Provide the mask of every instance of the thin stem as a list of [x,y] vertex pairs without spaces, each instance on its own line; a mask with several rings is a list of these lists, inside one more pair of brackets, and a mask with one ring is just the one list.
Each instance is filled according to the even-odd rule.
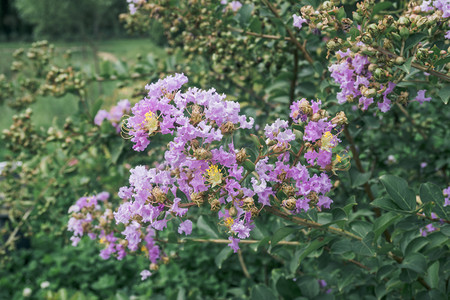
[[246,266],[243,258],[242,252],[239,248],[238,252],[238,256],[240,265],[244,274],[246,278],[251,279],[251,277]]
[[294,44],[304,55],[306,60],[312,65],[314,62],[307,50],[305,46],[301,44],[300,43],[296,38],[295,36],[289,27],[285,24],[284,23],[275,7],[268,1],[266,0],[262,0],[263,3],[270,9],[277,19],[279,19],[283,24],[290,38],[290,39]]
[[[298,51],[296,48],[294,51],[294,59],[293,74],[290,87],[290,106],[292,105],[295,100],[295,92],[298,74]],[[292,119],[290,119],[290,122],[292,122]]]
[[267,206],[263,208],[269,212],[284,219],[289,220],[297,224],[329,232],[345,236],[354,239],[361,241],[362,238],[352,233],[345,230],[329,226],[325,226],[319,223],[298,217],[281,211],[276,208]]
[[[426,72],[443,80],[446,81],[450,82],[450,76],[447,75],[438,71],[432,70],[431,68],[423,66],[417,63],[413,62],[412,61],[411,66],[419,70]],[[383,48],[379,47],[375,47],[374,49],[384,54],[393,58],[395,58],[399,57],[399,56]]]

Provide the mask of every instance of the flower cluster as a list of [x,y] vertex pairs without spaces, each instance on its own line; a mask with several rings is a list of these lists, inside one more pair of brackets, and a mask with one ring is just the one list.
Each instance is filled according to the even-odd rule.
[[94,123],[98,126],[102,124],[105,119],[109,120],[114,127],[115,127],[117,132],[121,132],[121,120],[124,115],[130,111],[131,106],[129,101],[125,99],[126,100],[120,100],[117,104],[117,105],[112,107],[109,112],[105,110],[99,110],[96,115],[94,119]]
[[[150,143],[150,138],[157,133],[170,134],[173,138],[164,154],[165,161],[153,168],[138,166],[130,170],[129,185],[120,188],[118,196],[124,201],[113,214],[116,223],[126,227],[121,233],[126,243],[104,230],[100,233],[108,244],[108,251],[101,257],[108,257],[113,254],[121,258],[123,247],[133,252],[143,248],[154,265],[165,256],[155,243],[154,236],[167,227],[169,222],[174,223],[179,234],[190,235],[193,229],[192,221],[187,218],[190,208],[208,203],[212,211],[218,212],[219,224],[223,225],[229,235],[230,247],[236,252],[239,248],[239,240],[248,238],[253,227],[253,220],[265,206],[278,206],[296,213],[315,208],[319,209],[330,208],[332,201],[326,194],[332,189],[331,181],[325,171],[335,171],[343,159],[338,155],[332,160],[332,151],[338,144],[339,127],[347,121],[342,111],[330,121],[326,111],[320,108],[321,102],[302,99],[294,103],[291,108],[291,115],[297,128],[304,127],[303,141],[298,139],[287,121],[279,119],[264,127],[265,144],[258,147],[259,154],[253,163],[245,149],[234,147],[233,134],[239,129],[252,129],[254,120],[240,114],[240,103],[225,100],[225,95],[219,95],[213,88],[207,91],[189,87],[183,94],[179,88],[189,80],[182,74],[176,74],[146,86],[149,94],[134,106],[126,124],[127,130],[136,151],[144,151]],[[81,236],[87,228],[97,228],[86,224],[93,220],[91,210],[97,208],[97,203],[90,205],[90,211],[80,199],[71,212],[85,211],[91,213],[72,216],[70,229]],[[301,146],[300,151],[292,151],[293,142]],[[141,275],[144,279],[151,274],[149,270],[144,270]],[[277,194],[281,189],[286,197],[278,198]]]
[[450,17],[450,1],[446,0],[424,0],[421,5],[420,8],[423,12],[426,12],[434,10],[439,11],[442,13],[442,18],[446,18]]
[[[377,104],[379,109],[383,112],[389,111],[391,106],[391,101],[387,96],[392,93],[396,85],[392,82],[382,85],[377,84],[377,80],[369,70],[370,62],[367,56],[362,55],[358,53],[353,53],[349,48],[344,52],[340,50],[336,52],[336,55],[338,62],[330,66],[329,69],[332,78],[340,85],[341,91],[337,94],[337,98],[340,104],[347,102],[352,102],[355,100],[359,100],[359,107],[363,110],[367,110],[377,97],[381,99]],[[374,71],[378,72],[381,69],[377,69]]]

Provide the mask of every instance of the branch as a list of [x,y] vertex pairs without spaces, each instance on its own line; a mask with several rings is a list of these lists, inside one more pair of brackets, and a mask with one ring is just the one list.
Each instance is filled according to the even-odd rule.
[[[447,75],[443,73],[433,70],[428,67],[426,67],[412,61],[411,66],[419,70],[426,72],[443,80],[446,81],[450,82],[450,76]],[[393,58],[394,58],[401,57],[383,48],[379,47],[374,47],[374,49],[384,54]]]
[[300,43],[295,37],[295,36],[289,27],[284,23],[275,7],[267,0],[262,0],[262,1],[272,12],[275,16],[277,18],[281,21],[285,28],[290,38],[290,39],[294,44],[304,55],[306,60],[307,60],[312,66],[314,62],[307,50],[305,46],[301,44]]
[[263,208],[269,212],[275,215],[300,225],[325,231],[340,235],[360,241],[362,240],[362,238],[352,233],[345,230],[329,226],[325,226],[319,223],[298,217],[281,211],[277,209],[272,207],[267,206]]
[[239,248],[238,252],[238,256],[240,265],[246,278],[251,279],[251,277],[246,266],[242,255],[242,252]]

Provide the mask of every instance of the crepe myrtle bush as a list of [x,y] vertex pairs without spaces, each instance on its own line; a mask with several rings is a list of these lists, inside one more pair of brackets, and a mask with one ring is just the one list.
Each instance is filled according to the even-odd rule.
[[[445,1],[402,2],[348,1],[222,1],[215,3],[204,1],[173,2],[157,1],[129,1],[130,14],[120,16],[131,30],[146,28],[144,20],[157,19],[165,29],[171,51],[180,51],[191,59],[201,54],[205,65],[199,69],[210,84],[195,73],[188,61],[186,72],[194,77],[194,82],[209,87],[216,79],[221,90],[228,71],[232,90],[263,102],[246,102],[246,107],[270,106],[272,97],[281,97],[282,91],[274,94],[269,81],[285,79],[288,83],[284,91],[288,105],[282,114],[286,119],[278,118],[279,113],[253,114],[257,122],[240,113],[241,106],[213,90],[204,90],[192,87],[181,92],[188,79],[182,74],[175,74],[148,85],[146,97],[135,104],[122,129],[123,135],[131,140],[135,151],[147,151],[159,134],[170,137],[163,160],[153,167],[140,165],[130,169],[129,184],[117,192],[122,201],[115,210],[107,210],[110,204],[96,195],[80,198],[71,209],[70,229],[73,233],[72,242],[77,244],[82,236],[87,235],[103,244],[102,257],[122,258],[130,252],[140,252],[149,258],[149,266],[139,270],[144,280],[171,259],[168,244],[192,241],[229,244],[215,259],[220,266],[232,250],[239,256],[243,275],[252,278],[241,254],[248,243],[257,251],[265,250],[283,265],[269,281],[269,285],[257,284],[251,290],[252,298],[264,293],[285,298],[324,296],[342,298],[358,295],[374,298],[431,297],[444,298],[448,291],[448,196],[447,146],[443,142],[447,135],[440,123],[448,115],[445,105],[449,98],[449,67],[448,63],[449,3]],[[407,157],[408,153],[420,156],[417,167],[398,165],[397,169],[387,167]],[[318,80],[310,84],[316,92],[304,91],[299,73],[303,70]],[[214,212],[210,222],[198,216],[208,210]],[[430,122],[420,110],[435,114],[435,119]],[[419,147],[402,146],[402,138]],[[173,230],[180,235],[168,234],[166,230]],[[427,161],[435,165],[433,170],[429,169]],[[235,78],[241,79],[245,86],[239,85]],[[438,185],[427,181],[425,174]],[[394,175],[406,176],[408,181]]]
[[[45,80],[32,82],[21,79],[21,86],[0,78],[1,96],[16,108],[26,107],[39,95],[61,95],[70,91],[80,97],[85,120],[83,130],[69,122],[64,132],[78,132],[69,139],[59,131],[44,134],[32,126],[29,111],[16,117],[11,128],[2,132],[12,152],[24,149],[21,164],[8,164],[7,195],[11,199],[46,172],[47,164],[36,162],[47,139],[75,146],[77,159],[70,155],[60,169],[53,172],[55,178],[76,167],[80,180],[66,180],[60,187],[54,179],[41,189],[43,195],[59,190],[70,202],[68,227],[72,246],[97,244],[102,259],[122,259],[134,253],[149,260],[135,271],[143,280],[156,281],[168,264],[189,265],[176,255],[191,243],[225,244],[223,250],[205,255],[214,257],[219,275],[235,266],[225,265],[233,260],[240,273],[233,275],[253,283],[244,287],[234,281],[228,296],[257,299],[360,299],[445,299],[449,292],[449,163],[448,101],[450,97],[449,14],[448,1],[208,1],[157,1],[129,0],[130,13],[120,16],[131,31],[147,30],[154,20],[160,22],[168,41],[168,52],[183,57],[174,68],[148,69],[141,60],[131,74],[117,73],[107,79],[141,84],[140,90],[109,108],[87,110],[88,97],[82,90],[90,81],[80,72],[69,67],[52,68],[46,58],[54,51],[44,43],[35,45],[35,55],[18,53],[14,69],[33,70],[33,76],[47,75]],[[62,194],[52,193],[42,210],[49,213]],[[28,211],[22,208],[15,218],[26,224]],[[145,87],[136,79],[152,76]],[[112,188],[127,178],[129,183],[120,188]],[[96,147],[106,154],[102,160],[98,159]],[[103,135],[106,125],[109,129],[107,139]],[[84,169],[81,158],[90,166]],[[32,187],[26,193],[32,199]]]

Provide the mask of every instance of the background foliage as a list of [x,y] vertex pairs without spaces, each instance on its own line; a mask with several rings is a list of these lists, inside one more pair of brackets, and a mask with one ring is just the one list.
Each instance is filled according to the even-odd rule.
[[[2,212],[1,238],[0,298],[22,299],[31,288],[30,297],[41,299],[111,299],[132,297],[170,299],[234,298],[239,299],[395,299],[400,298],[445,299],[449,292],[449,210],[444,205],[443,189],[449,186],[449,138],[448,81],[438,76],[424,76],[424,68],[449,76],[448,53],[420,61],[420,47],[447,51],[449,44],[442,36],[442,28],[431,25],[406,33],[399,22],[391,32],[376,33],[370,43],[405,57],[403,64],[387,66],[399,81],[397,93],[408,92],[411,101],[419,89],[426,89],[432,100],[424,104],[398,100],[389,112],[353,110],[351,102],[340,106],[336,96],[340,88],[329,76],[328,66],[336,61],[335,50],[346,48],[345,42],[329,53],[331,41],[352,36],[339,24],[318,34],[305,26],[300,30],[292,26],[292,15],[308,4],[319,10],[330,4],[340,8],[329,14],[358,21],[356,1],[324,3],[317,1],[243,1],[243,6],[237,12],[208,1],[152,1],[141,5],[137,13],[122,15],[121,19],[129,31],[150,36],[145,42],[152,46],[141,51],[142,41],[112,43],[113,57],[102,54],[106,42],[96,44],[96,38],[119,32],[117,15],[127,6],[123,1],[83,1],[83,5],[70,1],[31,1],[19,0],[15,4],[21,17],[33,25],[35,36],[63,39],[80,32],[80,38],[92,40],[95,59],[89,59],[77,48],[70,52],[59,50],[72,47],[65,45],[54,47],[46,42],[39,42],[15,52],[10,60],[2,60],[0,80],[0,100],[2,108],[17,113],[11,120],[4,123],[0,153],[4,162],[0,183]],[[138,273],[149,264],[147,258],[127,256],[123,261],[103,261],[97,254],[102,247],[86,238],[75,248],[70,245],[70,234],[66,232],[67,210],[79,197],[105,191],[115,195],[119,187],[127,184],[128,169],[139,164],[151,165],[162,159],[161,146],[168,142],[164,137],[154,142],[148,152],[138,156],[109,123],[95,126],[94,117],[100,108],[107,109],[124,97],[135,103],[145,95],[144,85],[173,72],[185,72],[190,86],[213,87],[240,102],[243,113],[255,118],[260,129],[253,133],[261,135],[264,124],[288,116],[290,104],[301,98],[320,99],[331,113],[344,109],[350,121],[341,138],[347,151],[352,156],[351,169],[336,174],[332,209],[324,212],[311,211],[299,215],[307,224],[287,215],[279,216],[266,212],[257,220],[249,245],[242,245],[242,256],[234,255],[226,244],[219,241],[225,236],[208,208],[202,207],[193,219],[196,243],[167,232],[160,236],[171,258],[149,280],[141,282]],[[367,28],[391,14],[398,22],[410,5],[404,1],[365,2],[370,14],[360,23]],[[431,223],[438,229],[424,236],[420,233]],[[373,54],[380,66],[386,64],[384,55]],[[250,147],[253,140],[241,137]],[[352,235],[338,235],[336,231],[345,231]],[[165,53],[157,45],[167,45]],[[385,46],[385,38],[394,44]],[[161,30],[168,40],[162,40]],[[442,26],[448,26],[448,17]]]

